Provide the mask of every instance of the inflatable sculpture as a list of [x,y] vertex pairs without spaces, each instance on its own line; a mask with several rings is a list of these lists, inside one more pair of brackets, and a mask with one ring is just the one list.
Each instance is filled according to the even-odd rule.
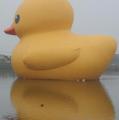
[[12,65],[14,70],[19,77],[30,79],[48,79],[69,80],[93,80],[98,79],[105,70],[112,59],[112,57],[115,52],[116,47],[116,43],[112,37],[104,36],[81,36],[71,32],[71,28],[73,21],[73,11],[71,6],[67,0],[28,0],[24,0],[23,4],[18,8],[13,25],[9,28],[5,30],[6,33],[14,35],[18,35],[21,40],[20,41],[17,46],[14,50],[12,58]]
[[[73,11],[71,6],[67,0],[24,0],[23,4],[19,7],[16,13],[15,19],[11,27],[5,30],[5,33],[13,35],[17,35],[20,39],[20,41],[14,50],[12,57],[12,65],[15,72],[19,78],[13,85],[12,94],[12,99],[15,106],[20,120],[114,120],[114,112],[112,104],[108,96],[98,80],[101,75],[106,69],[112,59],[116,49],[116,42],[112,37],[108,36],[82,36],[71,32],[71,28],[73,23]],[[86,81],[88,82],[81,82]]]

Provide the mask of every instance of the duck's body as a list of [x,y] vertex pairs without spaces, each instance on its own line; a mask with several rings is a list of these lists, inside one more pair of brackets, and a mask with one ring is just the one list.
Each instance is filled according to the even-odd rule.
[[113,54],[115,50],[115,43],[114,43],[112,38],[110,37],[98,36],[80,36],[70,33],[72,32],[66,31],[56,31],[58,32],[53,32],[38,34],[32,34],[23,38],[14,51],[13,57],[12,60],[13,66],[19,76],[23,76],[25,78],[32,78],[41,79],[56,79],[67,80],[86,79],[98,79],[99,77],[104,71],[107,67],[111,60]]
[[[79,84],[75,81],[84,80],[97,80],[107,67],[111,60],[116,49],[116,44],[114,38],[103,36],[85,36],[77,35],[71,32],[71,28],[73,21],[73,11],[68,1],[69,0],[24,0],[23,4],[19,8],[16,13],[15,20],[12,27],[4,31],[10,34],[17,34],[21,40],[18,44],[13,53],[12,58],[12,65],[16,74],[26,80],[22,80],[15,84],[12,92],[12,96],[16,109],[21,120],[86,120],[90,119],[93,120],[107,120],[114,120],[114,114],[112,105],[109,99],[100,85],[99,81],[94,81],[94,84],[90,84],[84,83],[86,85]],[[34,80],[39,79],[39,81],[31,81],[27,79],[32,79]]]
[[16,33],[20,38],[21,40],[14,51],[12,58],[12,63],[14,70],[18,76],[25,78],[36,79],[58,79],[62,80],[91,79],[98,79],[107,67],[109,63],[110,63],[116,48],[116,44],[114,40],[110,37],[100,36],[85,36],[77,35],[71,32],[71,28],[73,21],[73,11],[68,1],[69,0],[49,0],[36,0],[35,2],[32,0],[25,0],[16,13],[15,21],[12,28],[6,30],[7,33],[14,34]]

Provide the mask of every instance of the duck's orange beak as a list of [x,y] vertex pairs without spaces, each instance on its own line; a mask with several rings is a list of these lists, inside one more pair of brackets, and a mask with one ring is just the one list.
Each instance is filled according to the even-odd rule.
[[12,35],[16,35],[16,32],[13,26],[11,26],[7,28],[3,31],[7,34]]

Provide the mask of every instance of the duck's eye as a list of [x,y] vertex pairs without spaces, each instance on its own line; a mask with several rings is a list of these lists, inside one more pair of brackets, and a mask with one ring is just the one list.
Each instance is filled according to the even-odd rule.
[[20,19],[20,15],[16,15],[15,18],[15,22],[16,24],[19,23]]

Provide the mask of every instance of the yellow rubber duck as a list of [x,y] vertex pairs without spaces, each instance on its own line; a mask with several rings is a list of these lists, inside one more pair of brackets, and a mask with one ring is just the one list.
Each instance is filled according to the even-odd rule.
[[16,80],[12,88],[11,95],[12,101],[15,107],[18,117],[18,119],[23,120],[115,120],[115,113],[111,101],[103,87],[99,81],[90,81],[84,82],[68,81],[58,80],[60,81],[52,80],[38,80],[34,82],[34,80],[25,80],[20,79]]
[[86,80],[98,79],[105,70],[112,59],[112,57],[115,52],[116,48],[116,44],[115,40],[111,37],[105,36],[81,36],[71,32],[71,28],[73,21],[73,11],[71,6],[67,0],[28,0],[24,0],[23,4],[18,8],[13,25],[9,28],[5,30],[6,33],[19,36],[21,40],[18,44],[13,53],[12,59],[12,63],[14,70],[18,76],[29,79],[47,79],[70,80],[77,80],[84,79],[82,80],[88,79]]

